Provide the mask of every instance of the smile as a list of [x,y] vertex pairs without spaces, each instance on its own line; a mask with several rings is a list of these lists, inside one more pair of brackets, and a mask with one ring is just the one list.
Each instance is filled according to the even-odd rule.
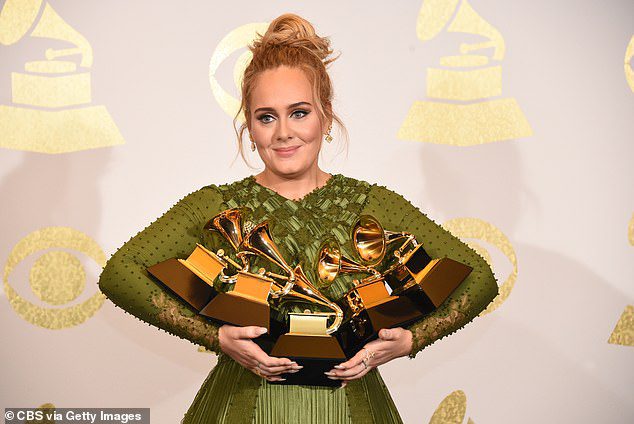
[[281,149],[273,149],[278,156],[283,157],[289,157],[293,155],[301,146],[296,146],[294,147],[287,148]]

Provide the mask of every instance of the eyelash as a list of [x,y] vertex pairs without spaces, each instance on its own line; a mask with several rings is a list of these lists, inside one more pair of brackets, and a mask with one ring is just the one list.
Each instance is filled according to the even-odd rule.
[[[271,116],[270,114],[262,114],[264,115],[260,115],[257,119],[264,124],[267,124],[271,122],[271,121],[266,122],[262,120],[264,119],[263,118]],[[292,115],[293,115],[297,113],[301,113],[305,114],[300,118],[302,118],[306,116],[310,113],[309,111],[301,110],[297,110],[292,113]]]

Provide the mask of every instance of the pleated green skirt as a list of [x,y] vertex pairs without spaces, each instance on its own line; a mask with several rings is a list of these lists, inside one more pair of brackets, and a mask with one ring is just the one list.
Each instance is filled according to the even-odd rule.
[[341,424],[378,422],[383,423],[402,423],[400,416],[379,374],[374,370],[363,378],[350,383],[346,388],[338,388],[271,384],[245,369],[226,355],[220,355],[218,363],[207,377],[181,422],[183,424],[204,424],[211,423],[234,424],[326,423]]

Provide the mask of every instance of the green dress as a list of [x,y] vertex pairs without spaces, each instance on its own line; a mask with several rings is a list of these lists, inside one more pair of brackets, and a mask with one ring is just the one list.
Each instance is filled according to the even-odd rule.
[[[210,372],[183,418],[182,423],[400,423],[401,419],[378,370],[374,369],[360,379],[351,381],[344,389],[270,384],[221,352],[218,341],[218,326],[199,316],[148,275],[146,267],[172,257],[186,258],[198,242],[215,251],[220,247],[231,253],[229,245],[203,231],[204,224],[217,213],[228,208],[247,206],[252,210],[251,219],[255,224],[269,219],[272,238],[291,267],[301,262],[306,275],[330,299],[339,299],[361,274],[340,274],[328,288],[319,283],[313,266],[321,241],[332,235],[340,242],[342,253],[347,257],[356,260],[349,235],[350,229],[360,214],[372,214],[387,230],[412,232],[432,257],[449,257],[472,266],[474,270],[441,307],[410,327],[413,337],[412,360],[418,352],[438,339],[456,331],[477,316],[497,296],[498,286],[490,267],[479,254],[434,222],[402,196],[385,187],[335,173],[325,184],[295,202],[256,182],[254,175],[223,185],[207,185],[185,196],[164,214],[128,241],[110,257],[100,277],[99,288],[114,304],[140,319],[170,333],[202,346],[218,354],[218,363]],[[270,264],[260,263],[268,269]]]

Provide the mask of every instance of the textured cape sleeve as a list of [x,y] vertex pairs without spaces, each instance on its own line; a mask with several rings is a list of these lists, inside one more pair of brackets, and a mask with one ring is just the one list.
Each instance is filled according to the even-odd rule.
[[186,258],[194,249],[197,242],[202,243],[202,228],[209,218],[218,213],[222,198],[215,185],[209,185],[189,194],[180,200],[165,213],[125,243],[108,260],[99,278],[99,288],[115,305],[138,318],[169,333],[202,346],[219,354],[218,326],[199,315],[149,274],[145,268],[173,257]]
[[448,257],[473,267],[472,272],[439,308],[408,328],[413,333],[413,345],[409,357],[414,358],[417,353],[437,340],[458,330],[476,317],[498,295],[498,285],[492,270],[484,258],[466,244],[436,223],[404,197],[380,185],[369,198],[367,213],[373,214],[382,224],[386,230],[411,232],[432,258]]

